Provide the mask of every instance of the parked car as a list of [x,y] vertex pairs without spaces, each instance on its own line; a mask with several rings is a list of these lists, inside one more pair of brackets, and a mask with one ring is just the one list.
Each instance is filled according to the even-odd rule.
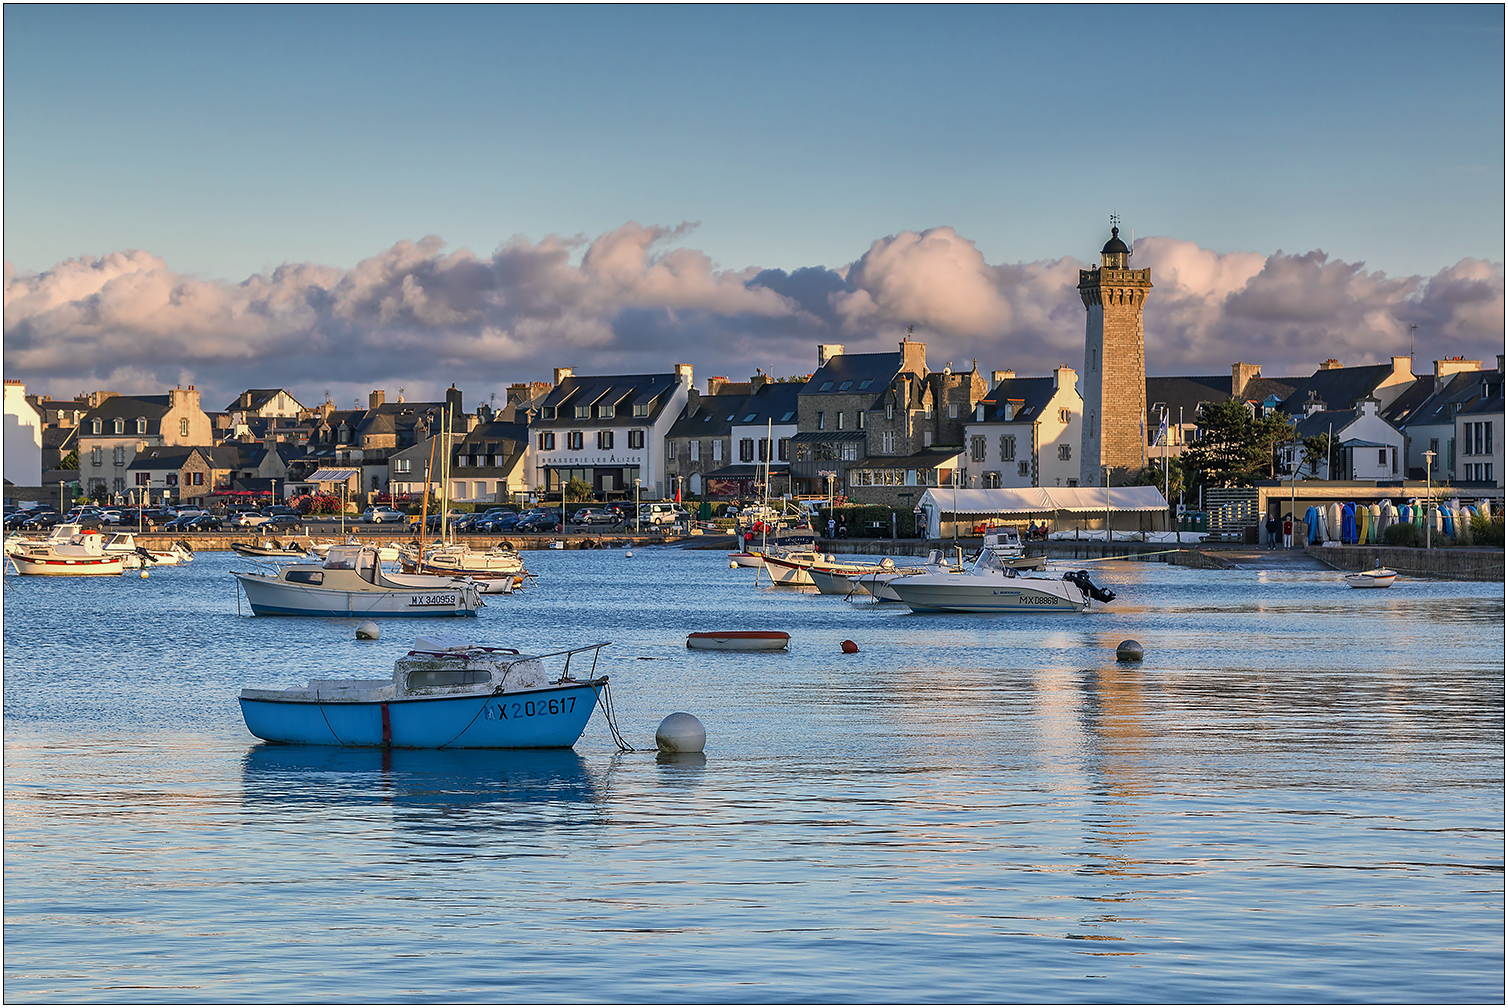
[[176,517],[170,510],[162,508],[150,509],[143,512],[142,519],[144,523],[150,526],[155,527],[164,525]]
[[403,523],[407,517],[403,512],[388,506],[375,505],[367,508],[361,515],[359,520],[364,523],[378,524],[383,523]]
[[267,518],[261,525],[257,526],[259,530],[278,530],[301,529],[305,518],[296,512],[289,514],[280,513]]
[[256,511],[243,511],[234,515],[229,521],[232,526],[238,528],[245,528],[256,527],[268,521],[268,516]]
[[40,530],[49,529],[65,521],[64,515],[57,511],[45,511],[40,513],[36,513],[24,519],[20,526],[24,530]]
[[496,532],[513,530],[520,521],[520,514],[510,511],[503,511],[494,515],[490,513],[481,517],[472,527],[472,531],[485,532]]
[[222,531],[224,523],[221,519],[206,512],[201,514],[193,515],[181,515],[168,522],[165,528],[177,532],[200,531]]
[[279,515],[293,515],[298,516],[301,514],[297,509],[287,505],[272,505],[262,508],[260,514],[269,517],[273,517]]
[[651,527],[676,524],[689,521],[690,517],[689,513],[678,505],[673,503],[650,503],[640,505],[638,520],[642,526]]
[[5,529],[12,530],[21,528],[26,522],[44,515],[57,515],[61,517],[60,513],[50,507],[19,510],[7,514],[4,523]]
[[124,519],[121,510],[114,508],[104,508],[99,513],[101,523],[111,525],[118,525],[123,523]]
[[573,523],[580,525],[603,524],[615,524],[620,520],[619,516],[604,508],[589,507],[578,510],[572,517]]
[[553,509],[547,512],[527,513],[521,516],[515,527],[516,532],[553,532],[560,531],[562,525],[560,512]]

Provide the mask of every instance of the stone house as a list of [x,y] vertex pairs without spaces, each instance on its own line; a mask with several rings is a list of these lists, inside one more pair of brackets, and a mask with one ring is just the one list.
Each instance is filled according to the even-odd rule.
[[528,458],[530,445],[528,426],[521,423],[492,421],[479,423],[451,445],[450,486],[448,497],[453,502],[479,504],[505,502],[514,494],[524,494],[530,490]]
[[732,383],[723,378],[708,378],[708,396],[689,396],[686,410],[666,436],[666,465],[672,493],[677,490],[693,496],[732,498],[763,494],[765,473],[768,467],[772,496],[789,492],[790,441],[798,433],[797,414],[800,383],[771,381],[761,373],[746,383]]
[[1499,370],[1481,373],[1482,394],[1477,402],[1456,414],[1455,422],[1456,463],[1453,472],[1454,482],[1499,488],[1504,487],[1504,422],[1505,416],[1502,356],[1499,356]]
[[81,420],[78,442],[80,483],[84,494],[92,495],[97,487],[103,486],[113,494],[123,494],[128,488],[128,471],[137,452],[150,447],[212,444],[212,429],[209,417],[199,408],[199,392],[191,385],[187,389],[175,388],[165,395],[128,397],[111,394],[89,410]]
[[969,488],[1078,487],[1080,466],[1076,453],[1081,445],[1082,400],[1077,387],[1075,370],[1065,365],[1056,369],[1051,377],[1018,378],[1010,371],[994,371],[995,386],[976,405],[972,418],[965,428],[966,449],[961,466],[961,486]]

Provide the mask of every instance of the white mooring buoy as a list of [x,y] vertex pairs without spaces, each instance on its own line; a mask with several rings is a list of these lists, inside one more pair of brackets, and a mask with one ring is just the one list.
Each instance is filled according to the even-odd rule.
[[1116,650],[1117,659],[1123,661],[1142,661],[1144,656],[1143,647],[1141,643],[1133,639],[1127,639],[1118,644]]
[[738,563],[735,561],[730,561],[729,563],[730,569],[735,569],[738,567]]
[[140,573],[140,578],[144,579],[148,579],[148,571],[144,568]]
[[631,550],[625,553],[625,557],[628,558],[632,558],[633,554]]
[[378,640],[380,636],[380,630],[375,622],[369,621],[364,621],[357,626],[355,634],[357,640]]
[[706,737],[705,728],[696,717],[688,713],[676,712],[665,717],[658,726],[655,737],[657,746],[660,752],[669,753],[701,753],[705,747]]

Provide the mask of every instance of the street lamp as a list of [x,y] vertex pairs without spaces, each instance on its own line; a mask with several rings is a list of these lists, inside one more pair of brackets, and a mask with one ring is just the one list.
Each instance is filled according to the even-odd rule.
[[1431,472],[1434,459],[1437,453],[1431,450],[1426,450],[1423,454],[1426,459],[1426,469],[1427,493],[1425,515],[1426,543],[1426,548],[1431,549],[1431,535],[1434,518],[1432,504],[1432,485]]
[[641,482],[641,478],[634,478],[635,490],[635,531],[636,535],[641,534],[640,490]]
[[1107,546],[1112,541],[1111,524],[1111,508],[1110,495],[1109,472],[1110,467],[1101,465],[1106,492],[1106,520]]

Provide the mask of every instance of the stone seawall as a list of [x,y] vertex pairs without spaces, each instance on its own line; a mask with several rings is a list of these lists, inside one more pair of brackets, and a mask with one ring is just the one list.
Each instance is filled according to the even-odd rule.
[[[612,534],[602,535],[568,534],[516,536],[495,534],[457,535],[454,539],[477,550],[486,550],[504,542],[517,551],[548,549],[553,541],[563,541],[567,549],[634,547],[663,544],[675,540],[662,536]],[[280,543],[293,542],[296,547],[306,547],[311,543],[336,543],[344,541],[338,534],[308,536],[304,535],[268,534],[264,535],[205,533],[182,535],[155,533],[136,534],[136,544],[151,549],[169,549],[173,543],[183,539],[196,552],[230,551],[232,543],[248,543],[274,540]],[[391,530],[385,533],[354,531],[348,535],[366,544],[382,546],[395,542],[405,544],[418,541]]]
[[[1025,547],[1028,554],[1045,556],[1051,559],[1077,559],[1094,560],[1110,558],[1139,559],[1205,569],[1227,569],[1243,566],[1225,558],[1220,549],[1198,548],[1194,542],[1186,546],[1132,541],[1051,540],[1046,542],[1034,542]],[[875,539],[818,540],[818,548],[823,552],[835,554],[859,554],[926,557],[932,549],[941,549],[948,555],[957,544],[967,555],[983,548],[983,537],[962,537],[958,539],[912,540]]]
[[1331,568],[1355,572],[1384,566],[1406,577],[1424,577],[1476,581],[1504,581],[1504,550],[1460,548],[1436,549],[1360,545],[1312,546],[1307,547],[1307,553]]

